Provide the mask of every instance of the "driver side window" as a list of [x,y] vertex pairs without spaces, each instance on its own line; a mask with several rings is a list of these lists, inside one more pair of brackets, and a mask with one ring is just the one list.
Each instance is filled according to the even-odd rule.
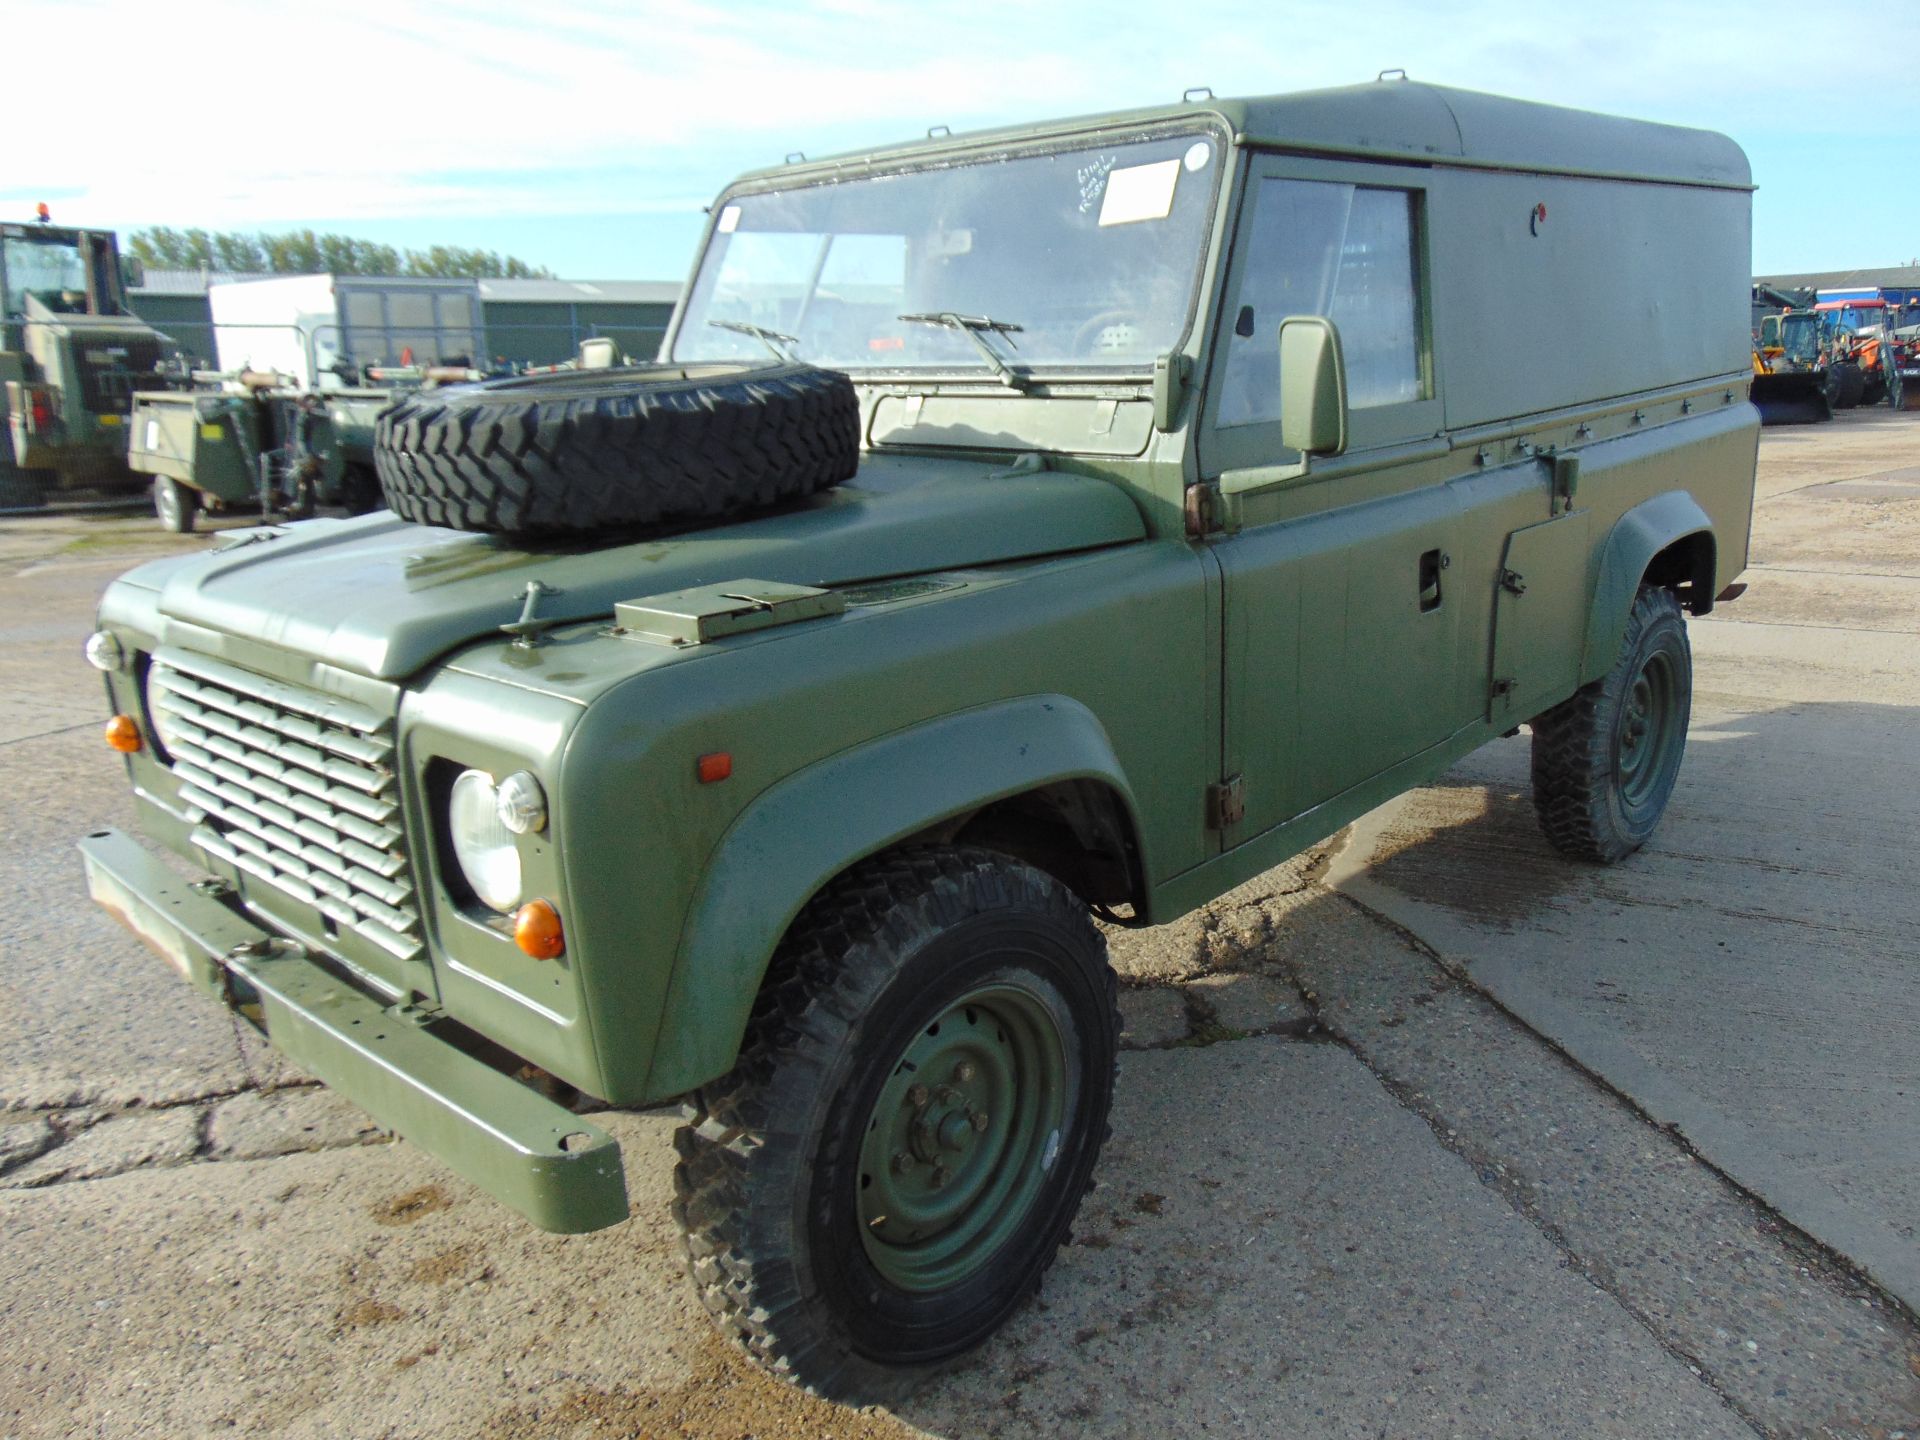
[[1409,191],[1270,177],[1259,181],[1239,293],[1233,310],[1216,424],[1222,428],[1278,422],[1281,405],[1277,327],[1287,315],[1325,315],[1339,325],[1346,362],[1349,404],[1355,411],[1407,403],[1431,397],[1421,329],[1415,196]]

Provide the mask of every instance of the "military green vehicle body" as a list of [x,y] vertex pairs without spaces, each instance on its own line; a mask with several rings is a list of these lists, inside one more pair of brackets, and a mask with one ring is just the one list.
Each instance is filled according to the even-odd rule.
[[163,337],[127,310],[121,265],[113,233],[36,224],[0,224],[0,473],[22,472],[58,488],[127,481],[125,454],[133,391],[161,360]]
[[[1703,614],[1745,565],[1759,418],[1748,400],[1749,173],[1738,147],[1719,137],[1389,81],[1255,102],[1216,101],[926,143],[748,175],[715,205],[713,248],[765,197],[901,170],[934,174],[978,160],[1069,154],[1062,178],[1099,194],[1136,144],[1181,166],[1127,181],[1122,225],[1196,207],[1184,317],[1157,358],[1053,368],[1004,384],[960,336],[944,369],[857,369],[865,451],[854,481],[788,510],[620,544],[523,544],[368,517],[245,534],[213,553],[147,564],[107,591],[100,623],[119,643],[108,696],[151,740],[127,761],[143,832],[221,882],[192,891],[128,837],[105,831],[83,843],[94,892],[200,983],[257,1018],[302,1064],[549,1229],[591,1229],[626,1213],[610,1139],[502,1072],[525,1062],[617,1106],[659,1101],[729,1070],[774,948],[811,896],[854,863],[911,840],[980,842],[1057,875],[1089,903],[1165,922],[1278,863],[1609,672],[1640,586],[1665,585]],[[199,692],[204,711],[262,725],[323,713],[368,738],[366,784],[392,829],[385,905],[330,913],[221,831],[152,730],[146,690],[158,671]],[[1412,320],[1381,306],[1335,311],[1360,386],[1381,369],[1382,333],[1409,344],[1390,403],[1315,402],[1345,431],[1344,453],[1301,455],[1275,372],[1290,292],[1259,269],[1273,254],[1260,196],[1331,196],[1368,192],[1387,242],[1332,244],[1327,262],[1361,266],[1360,296],[1391,296],[1398,264]],[[529,959],[458,874],[444,835],[448,786],[465,768],[538,777],[551,824],[519,841],[525,895],[549,898],[566,925],[561,959]],[[713,355],[699,274],[663,353]],[[703,784],[701,757],[723,754],[731,775]]]
[[245,394],[220,392],[152,391],[135,394],[130,427],[127,463],[138,472],[172,478],[194,486],[220,502],[243,504],[258,492],[257,457],[261,447],[257,401]]
[[335,504],[351,493],[357,472],[372,476],[372,440],[375,418],[393,397],[387,389],[351,389],[326,392],[303,407],[300,396],[229,388],[139,392],[134,396],[127,448],[127,465],[135,472],[174,480],[194,488],[217,509],[258,502],[261,484],[261,455],[288,444],[292,428],[305,422],[299,445],[317,462],[313,485],[319,504]]

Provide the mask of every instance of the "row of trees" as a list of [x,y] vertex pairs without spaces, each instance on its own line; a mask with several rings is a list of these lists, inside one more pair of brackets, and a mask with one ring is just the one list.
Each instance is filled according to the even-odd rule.
[[423,250],[405,249],[344,235],[301,230],[278,233],[218,232],[195,228],[150,227],[132,234],[128,252],[152,268],[291,274],[316,273],[487,278],[553,278],[552,271],[493,251],[436,245]]

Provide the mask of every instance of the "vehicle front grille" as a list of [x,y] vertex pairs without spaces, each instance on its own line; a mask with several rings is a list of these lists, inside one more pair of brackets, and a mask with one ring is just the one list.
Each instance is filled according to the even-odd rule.
[[191,839],[198,847],[318,909],[336,924],[366,938],[403,962],[421,954],[419,911],[405,845],[394,766],[393,719],[358,705],[196,657],[167,656],[148,667],[148,697],[184,803],[199,813]]

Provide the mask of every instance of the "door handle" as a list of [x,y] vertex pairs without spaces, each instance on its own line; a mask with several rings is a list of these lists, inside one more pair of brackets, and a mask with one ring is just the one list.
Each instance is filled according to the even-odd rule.
[[1443,597],[1442,593],[1441,572],[1450,566],[1450,557],[1441,550],[1433,549],[1421,554],[1419,565],[1419,608],[1422,613],[1430,612],[1440,607]]

